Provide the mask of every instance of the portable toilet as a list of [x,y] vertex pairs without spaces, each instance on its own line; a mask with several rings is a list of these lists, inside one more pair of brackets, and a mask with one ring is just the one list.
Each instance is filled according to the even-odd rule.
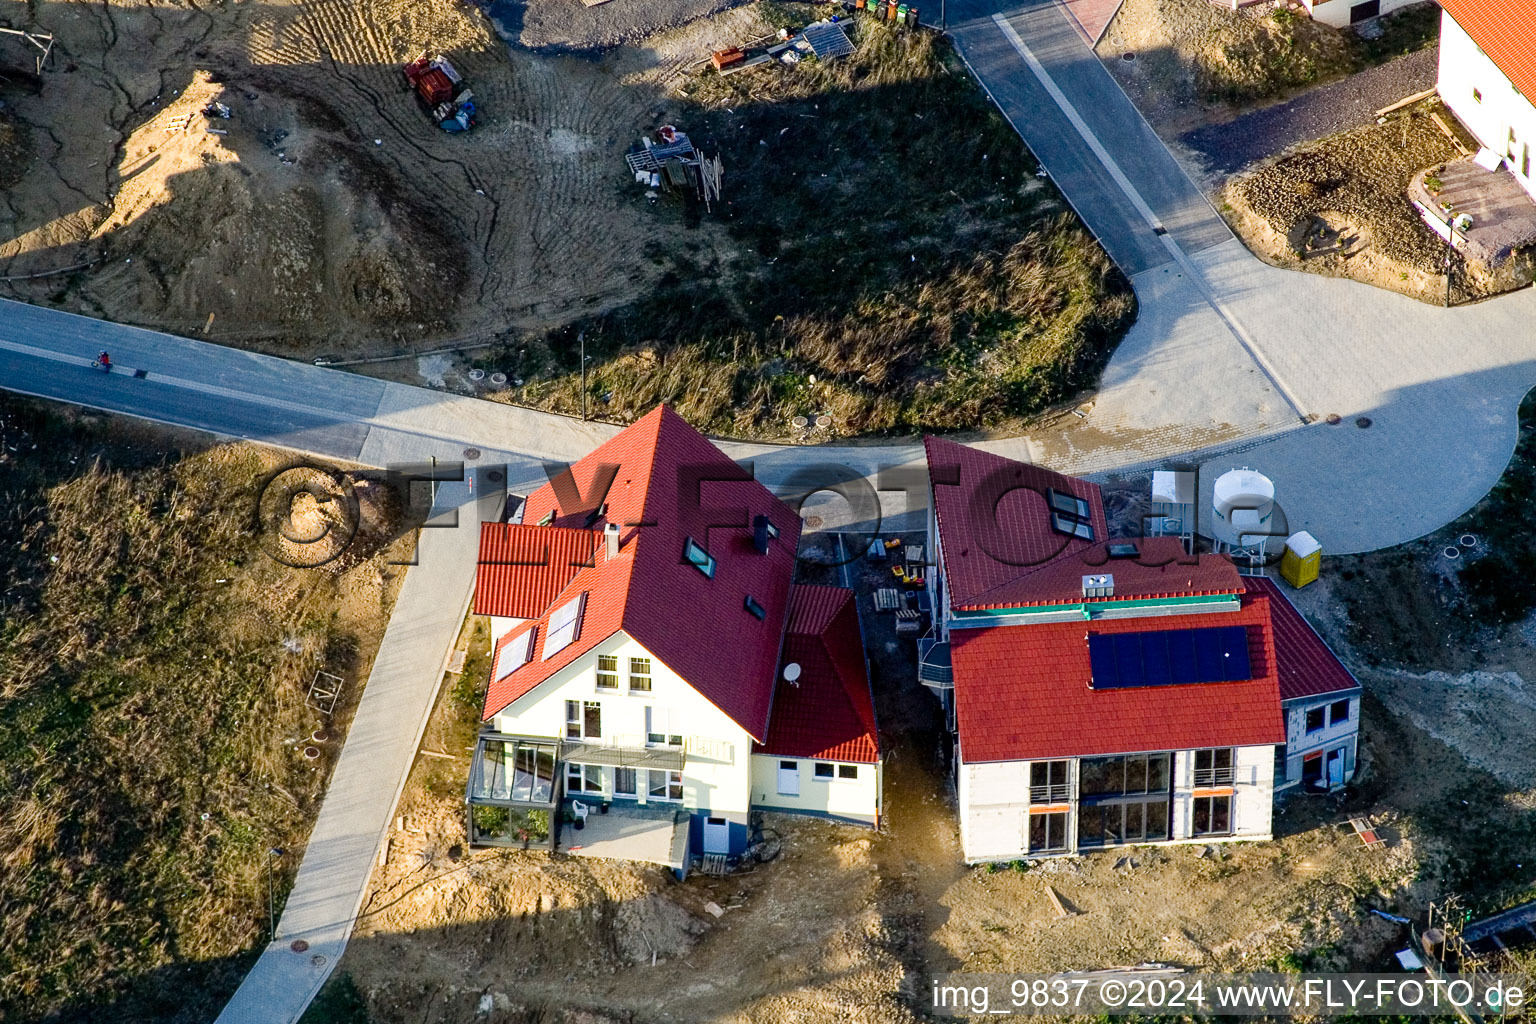
[[1295,588],[1300,588],[1318,579],[1321,556],[1321,545],[1310,533],[1303,531],[1292,535],[1287,539],[1281,561],[1280,575]]

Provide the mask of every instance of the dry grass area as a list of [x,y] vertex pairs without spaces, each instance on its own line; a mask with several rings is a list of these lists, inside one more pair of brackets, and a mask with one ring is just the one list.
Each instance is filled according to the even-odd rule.
[[[1148,118],[1175,134],[1208,120],[1219,120],[1240,108],[1273,99],[1354,71],[1361,61],[1358,43],[1350,36],[1294,12],[1264,4],[1237,11],[1203,0],[1126,0],[1097,46],[1097,51]],[[1120,59],[1126,51],[1137,54],[1132,64]]]
[[[735,436],[794,438],[793,417],[829,415],[833,425],[817,437],[1003,426],[1033,415],[1091,385],[1133,314],[1134,300],[1126,282],[1048,184],[1033,177],[1037,165],[1016,135],[966,77],[944,41],[928,32],[900,32],[857,16],[849,23],[858,47],[852,57],[828,63],[777,64],[726,78],[705,67],[677,88],[684,105],[677,123],[725,162],[727,204],[714,213],[664,206],[657,230],[677,233],[691,217],[722,218],[732,253],[660,257],[669,266],[659,288],[638,302],[509,349],[484,362],[528,382],[511,400],[570,413],[581,407],[577,333],[596,360],[587,383],[592,406],[607,417],[624,422],[665,400],[703,429]],[[758,7],[774,23],[802,24],[825,11],[775,2]]]
[[[1461,127],[1438,100],[1430,100],[1389,118],[1385,124],[1371,125],[1309,143],[1232,179],[1219,194],[1220,209],[1251,250],[1271,265],[1358,280],[1438,304],[1445,301],[1444,242],[1425,225],[1407,197],[1407,187],[1417,171],[1459,156],[1453,144],[1431,118],[1435,113],[1457,132]],[[1454,300],[1461,301],[1506,291],[1512,284],[1505,274],[1494,274],[1458,259],[1454,283]],[[1321,245],[1307,240],[1324,230]],[[1517,272],[1516,260],[1509,262],[1508,271]]]
[[[351,560],[347,571],[288,569],[267,558],[252,522],[259,483],[285,456],[249,445],[220,445],[104,417],[47,412],[24,399],[2,398],[0,412],[0,902],[0,1016],[8,1020],[204,1020],[237,983],[248,954],[266,938],[266,850],[284,846],[279,884],[297,864],[321,794],[392,605],[402,570],[386,568],[383,555]],[[345,678],[344,700],[329,718],[304,705],[307,684],[321,667]],[[388,531],[388,501],[363,503],[369,521]],[[326,730],[319,759],[307,760],[302,752],[316,727]],[[377,552],[386,535],[366,525],[360,537]]]

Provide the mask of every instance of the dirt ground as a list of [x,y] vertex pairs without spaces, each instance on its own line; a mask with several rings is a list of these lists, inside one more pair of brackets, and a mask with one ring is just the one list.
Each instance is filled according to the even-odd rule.
[[[0,294],[291,356],[334,356],[429,347],[446,339],[485,340],[512,328],[534,329],[627,300],[642,291],[660,270],[637,255],[654,231],[640,194],[614,187],[611,170],[637,130],[662,113],[661,84],[681,63],[738,37],[742,15],[729,15],[595,60],[540,56],[502,44],[478,9],[459,0],[433,5],[401,0],[275,2],[209,7],[187,1],[114,0],[110,5],[32,4],[30,25],[56,33],[56,68],[44,73],[40,92],[5,87],[2,147],[32,154],[0,208],[0,277],[24,276],[95,261],[82,271],[2,284]],[[404,88],[399,66],[427,49],[446,54],[460,67],[480,103],[481,127],[453,137],[433,127]],[[199,111],[210,100],[229,106],[230,119],[204,118]],[[187,129],[166,130],[182,114],[192,115]],[[0,61],[20,62],[21,50],[3,49]]]
[[[1150,121],[1170,137],[1208,121],[1223,120],[1254,104],[1272,100],[1347,73],[1355,65],[1353,46],[1343,33],[1287,10],[1277,11],[1266,3],[1238,11],[1203,0],[1125,0],[1095,50]],[[1135,54],[1133,62],[1122,59],[1125,53]]]
[[[1430,100],[1376,123],[1303,145],[1232,178],[1217,196],[1219,209],[1252,251],[1274,266],[1362,281],[1436,304],[1445,303],[1444,242],[1424,224],[1406,195],[1409,183],[1416,172],[1458,156],[1455,146],[1432,119],[1436,114],[1456,132],[1462,129],[1439,100]],[[1513,259],[1496,272],[1458,257],[1454,269],[1453,302],[1485,297],[1524,284],[1525,263]],[[1463,144],[1477,145],[1463,133]]]

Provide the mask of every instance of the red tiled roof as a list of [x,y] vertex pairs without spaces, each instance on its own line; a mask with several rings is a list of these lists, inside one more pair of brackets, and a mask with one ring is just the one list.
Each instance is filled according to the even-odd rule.
[[1271,620],[1276,646],[1280,694],[1283,701],[1356,689],[1361,686],[1311,625],[1306,621],[1274,581],[1266,577],[1252,577],[1244,579],[1255,592],[1270,596]]
[[517,524],[483,523],[481,532],[474,601],[474,614],[527,619],[540,616],[583,566],[591,563],[596,545],[601,542],[601,534],[592,531]]
[[[1135,558],[1110,560],[1105,552],[1109,540],[1100,487],[1092,483],[939,438],[925,438],[945,581],[955,610],[1017,607],[1082,601],[1082,575],[1108,573],[1116,578],[1113,601],[1242,592],[1241,578],[1228,557],[1209,554],[1188,560],[1177,537],[1136,539],[1140,554]],[[1096,538],[1092,541],[1069,537],[1053,531],[1045,495],[1047,488],[1068,493],[1087,502]]]
[[[571,466],[569,474],[534,491],[523,508],[524,523],[536,523],[553,511],[552,526],[600,531],[608,521],[621,525],[620,555],[610,560],[599,542],[593,566],[579,569],[553,601],[554,608],[581,591],[589,594],[577,639],[548,661],[536,660],[489,685],[483,716],[491,717],[621,628],[757,739],[765,738],[800,528],[800,518],[668,407],[660,406]],[[682,559],[686,537],[702,543],[718,564],[710,579]],[[764,556],[754,547],[752,521],[756,515],[766,515],[781,533]],[[751,595],[766,611],[761,621],[744,608],[744,598]],[[548,612],[533,623],[545,635]],[[607,508],[592,516],[600,500]]]
[[[1285,740],[1267,595],[1245,594],[1239,611],[952,630],[951,635],[957,721],[961,752],[966,763],[1280,743]],[[1247,626],[1253,680],[1096,690],[1090,688],[1090,659],[1086,635],[1225,626]]]
[[1441,0],[1441,6],[1474,41],[1522,94],[1536,104],[1536,0]]
[[[767,740],[754,751],[776,755],[874,764],[879,758],[878,735],[862,645],[854,592],[842,588],[800,585],[793,588],[778,681]],[[797,686],[783,679],[782,666],[793,662],[802,666]]]

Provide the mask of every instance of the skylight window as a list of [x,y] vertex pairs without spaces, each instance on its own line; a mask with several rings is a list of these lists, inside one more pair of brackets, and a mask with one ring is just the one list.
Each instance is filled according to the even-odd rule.
[[709,554],[703,547],[690,537],[686,539],[683,555],[685,561],[692,565],[708,578],[714,578],[717,566],[716,559]]
[[542,650],[542,658],[546,660],[575,641],[579,635],[586,594],[583,592],[554,611],[550,616],[547,633]]
[[1086,500],[1052,489],[1047,489],[1047,499],[1053,511],[1061,512],[1068,516],[1085,520],[1090,518],[1089,506]]
[[1053,513],[1051,519],[1053,530],[1065,535],[1091,541],[1095,536],[1093,528],[1089,522],[1064,515],[1060,513]]
[[744,606],[747,611],[759,620],[764,620],[766,615],[764,607],[750,595],[749,595],[744,598]]
[[759,554],[767,554],[772,541],[778,538],[780,534],[778,527],[772,523],[767,515],[757,515],[754,519],[754,544]]
[[535,626],[522,635],[511,640],[501,650],[497,664],[495,677],[498,681],[505,678],[518,668],[532,660],[536,635],[539,629]]

